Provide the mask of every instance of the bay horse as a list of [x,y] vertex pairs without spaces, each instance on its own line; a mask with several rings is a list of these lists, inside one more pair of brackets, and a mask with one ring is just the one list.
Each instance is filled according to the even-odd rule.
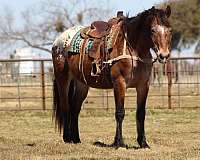
[[156,59],[163,64],[170,57],[171,43],[171,27],[168,20],[171,13],[170,5],[163,9],[158,9],[153,6],[152,8],[144,11],[134,17],[123,17],[120,25],[116,40],[111,49],[106,52],[108,58],[103,60],[103,66],[101,69],[101,74],[97,76],[90,74],[93,67],[94,58],[92,58],[87,54],[83,53],[84,48],[78,53],[69,52],[66,48],[65,44],[67,40],[65,33],[60,35],[54,43],[52,49],[52,57],[53,61],[55,78],[54,83],[54,114],[58,128],[62,131],[63,129],[63,139],[65,143],[80,143],[78,122],[79,114],[83,102],[87,96],[89,87],[92,87],[102,89],[114,89],[115,109],[116,131],[112,147],[125,147],[122,134],[122,125],[125,114],[124,104],[126,88],[136,88],[137,94],[136,122],[137,130],[137,141],[140,148],[149,148],[145,134],[145,110],[147,95],[148,95],[151,72],[153,64],[152,54],[149,49],[153,49],[156,54]]

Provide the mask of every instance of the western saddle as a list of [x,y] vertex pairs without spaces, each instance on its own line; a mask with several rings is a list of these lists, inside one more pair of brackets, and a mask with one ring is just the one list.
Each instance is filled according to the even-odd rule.
[[117,12],[117,17],[111,19],[107,22],[101,21],[96,21],[91,24],[92,25],[81,30],[81,36],[84,40],[84,41],[81,48],[83,53],[80,54],[84,54],[85,50],[88,40],[92,40],[93,41],[93,45],[91,49],[88,54],[89,54],[90,57],[94,59],[92,69],[91,75],[93,76],[97,76],[101,74],[101,70],[103,67],[103,61],[109,60],[108,59],[108,52],[106,44],[106,39],[109,34],[111,30],[114,25],[117,25],[119,21],[120,21],[124,18],[122,10]]
[[93,21],[95,22],[91,23],[91,26],[87,27],[86,28],[82,30],[81,34],[83,38],[88,38],[88,37],[92,38],[96,38],[100,39],[100,38],[104,37],[109,34],[110,30],[113,25],[118,23],[124,16],[123,17],[123,13],[122,11],[118,11],[117,13],[117,17],[115,18],[110,19],[108,22],[100,21]]

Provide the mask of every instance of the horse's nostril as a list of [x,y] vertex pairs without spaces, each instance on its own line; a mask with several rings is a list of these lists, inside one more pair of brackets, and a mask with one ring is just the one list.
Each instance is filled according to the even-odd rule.
[[165,57],[161,54],[160,53],[159,57],[162,61]]
[[167,60],[170,56],[170,55],[169,53],[166,57]]

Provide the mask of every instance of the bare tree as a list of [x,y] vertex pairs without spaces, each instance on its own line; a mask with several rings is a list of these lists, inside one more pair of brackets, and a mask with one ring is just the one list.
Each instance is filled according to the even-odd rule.
[[83,25],[95,19],[98,20],[109,15],[110,11],[106,5],[106,1],[97,2],[98,4],[94,3],[90,0],[71,0],[65,1],[53,0],[48,1],[44,1],[29,8],[23,11],[21,14],[20,24],[16,23],[17,18],[13,16],[9,10],[6,10],[2,16],[0,16],[1,20],[0,29],[0,37],[1,49],[9,48],[9,46],[14,45],[18,45],[27,46],[47,52],[51,52],[51,46],[56,37],[61,32],[70,27],[74,25]]

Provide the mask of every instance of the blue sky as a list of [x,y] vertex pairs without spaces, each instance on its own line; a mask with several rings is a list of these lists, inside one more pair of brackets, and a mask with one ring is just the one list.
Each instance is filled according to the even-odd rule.
[[[150,8],[154,5],[158,4],[165,1],[166,0],[108,0],[108,5],[113,8],[113,15],[115,15],[117,10],[123,10],[125,14],[126,13],[129,13],[133,16],[142,11],[146,9]],[[7,0],[0,0],[0,15],[4,10],[2,9],[6,8],[10,10],[8,11],[14,12],[16,16],[17,16],[19,20],[20,18],[20,12],[26,9],[31,6],[36,5],[40,2],[45,0]],[[91,0],[93,4],[94,3],[98,3],[101,1],[97,0]],[[63,1],[68,1],[66,0],[60,0]],[[20,24],[20,20],[18,21]],[[107,0],[103,0],[105,1]]]
[[[151,8],[153,6],[151,5],[157,4],[161,2],[163,2],[163,0],[106,0],[108,1],[104,0],[100,1],[101,0],[76,0],[79,1],[81,4],[81,1],[85,1],[90,3],[90,2],[95,5],[99,5],[105,2],[105,4],[107,4],[110,9],[113,9],[113,12],[111,16],[114,15],[115,16],[117,11],[119,10],[123,10],[125,14],[129,12],[131,16],[132,15],[133,16],[142,11],[145,9]],[[39,4],[44,1],[52,1],[50,0],[0,0],[0,16],[2,15],[5,10],[10,12],[17,18],[15,22],[16,22],[16,26],[21,26],[19,25],[23,22],[19,19],[21,19],[21,15],[20,15],[22,11],[26,10],[30,7],[37,7],[37,4]],[[53,0],[56,1],[57,3],[61,2],[72,1],[74,0]],[[110,17],[109,15],[107,18],[105,16],[105,20]]]
[[[126,13],[128,12],[132,15],[138,14],[137,13],[142,11],[142,10],[150,8],[152,5],[157,4],[164,1],[165,0],[109,0],[107,1],[110,6],[112,6],[115,11],[118,10],[122,10]],[[12,11],[14,11],[14,13],[18,15],[22,10],[26,9],[31,6],[36,4],[41,1],[45,1],[43,0],[6,0],[0,0],[0,9],[4,8],[4,7],[8,8]],[[92,0],[90,1],[98,3],[100,1],[98,0]]]
[[163,2],[163,0],[111,0],[115,7],[113,7],[117,9],[115,10],[125,10],[123,11],[131,13],[131,15],[135,15],[140,12],[144,10],[145,9],[151,8],[153,5]]
[[[163,2],[163,0],[108,0],[108,3],[112,2],[111,3],[117,6],[117,8],[122,8],[128,11],[135,10],[137,11],[151,7],[151,6],[160,2]],[[31,5],[41,1],[41,0],[9,0],[0,0],[0,6],[6,6],[4,5],[11,6],[16,9],[22,10],[22,9],[27,7]],[[100,0],[96,0],[97,4],[99,1]],[[91,0],[93,1],[95,0]]]

